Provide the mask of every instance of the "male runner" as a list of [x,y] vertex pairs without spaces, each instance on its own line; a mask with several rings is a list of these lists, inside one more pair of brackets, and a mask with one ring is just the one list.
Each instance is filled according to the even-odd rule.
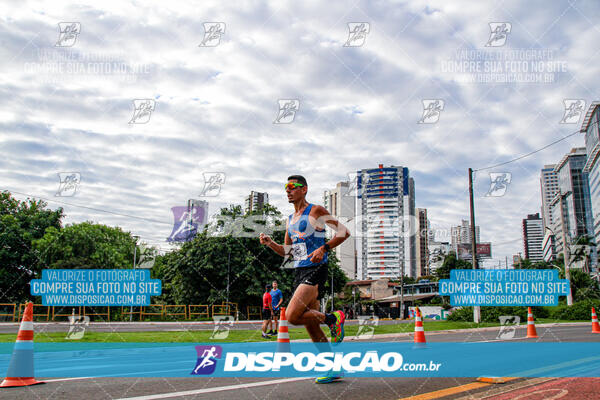
[[277,334],[278,328],[278,321],[280,317],[280,307],[283,301],[282,291],[278,289],[278,285],[277,281],[272,281],[272,288],[273,288],[270,292],[272,299],[273,316],[273,320],[272,326],[274,326],[274,331],[272,330],[268,333],[272,335]]
[[[285,186],[288,202],[293,204],[295,212],[289,216],[286,226],[285,240],[284,245],[277,244],[267,235],[260,233],[260,242],[284,257],[292,254],[294,258],[295,276],[295,290],[286,311],[286,316],[289,323],[296,325],[304,325],[312,340],[322,351],[329,346],[328,341],[320,327],[323,322],[330,328],[332,343],[337,344],[343,340],[345,316],[341,310],[330,314],[324,314],[319,311],[319,299],[324,295],[324,286],[328,276],[327,259],[327,254],[330,249],[339,245],[350,236],[349,231],[331,215],[324,207],[311,204],[306,201],[307,185],[306,179],[299,175],[292,175]],[[341,377],[331,374],[323,378],[317,378],[316,383],[329,383]],[[335,236],[326,243],[325,238],[325,224],[335,230]],[[327,346],[318,346],[326,342]]]
[[270,339],[269,332],[267,330],[270,324],[273,317],[272,304],[272,300],[270,292],[271,288],[271,285],[265,285],[265,292],[263,295],[263,300],[262,313],[261,311],[263,321],[262,326],[262,338],[266,339]]

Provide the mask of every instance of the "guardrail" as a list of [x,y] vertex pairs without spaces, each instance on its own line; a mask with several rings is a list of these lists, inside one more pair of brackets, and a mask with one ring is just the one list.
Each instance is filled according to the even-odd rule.
[[4,307],[8,308],[12,307],[12,313],[0,313],[0,316],[4,316],[11,317],[13,322],[17,321],[16,320],[16,303],[0,303],[0,307],[4,308]]
[[[70,317],[75,310],[75,315],[81,315],[93,317],[100,317],[99,322],[114,320],[128,321],[134,318],[141,321],[147,318],[165,320],[175,320],[210,319],[215,316],[234,316],[236,320],[240,318],[238,304],[231,302],[225,302],[221,304],[204,305],[162,304],[152,304],[148,306],[135,307],[125,306],[118,307],[60,306],[46,306],[39,304],[33,304],[34,310],[33,316],[38,320],[54,321],[62,317]],[[7,309],[6,313],[0,312],[0,317],[7,317],[14,322],[20,321],[27,303],[0,303],[0,311]],[[260,318],[260,306],[246,306],[246,315],[241,315],[247,319]]]

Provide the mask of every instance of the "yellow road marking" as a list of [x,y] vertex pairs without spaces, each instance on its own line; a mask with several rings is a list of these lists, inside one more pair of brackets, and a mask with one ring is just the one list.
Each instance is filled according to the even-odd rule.
[[[439,390],[418,395],[402,398],[398,400],[431,400],[467,391],[481,388],[494,385],[494,383],[480,382],[475,382],[471,383],[462,385]],[[503,378],[507,381],[513,380],[518,378],[514,377],[512,378]]]
[[493,385],[490,383],[474,382],[467,384],[463,385],[439,390],[431,392],[413,396],[403,398],[398,400],[430,400],[463,392]]

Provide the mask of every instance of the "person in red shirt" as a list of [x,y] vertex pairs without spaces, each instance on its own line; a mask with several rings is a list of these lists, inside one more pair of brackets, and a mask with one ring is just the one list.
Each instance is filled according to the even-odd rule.
[[272,338],[267,334],[267,330],[270,326],[272,328],[273,311],[272,304],[272,297],[270,293],[271,289],[271,285],[266,285],[265,289],[265,293],[263,294],[262,317],[263,321],[262,326],[262,337],[266,339]]

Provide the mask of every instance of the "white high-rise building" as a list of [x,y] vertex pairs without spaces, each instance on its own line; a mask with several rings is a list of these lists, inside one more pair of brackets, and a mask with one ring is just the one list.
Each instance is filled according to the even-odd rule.
[[247,213],[260,210],[269,202],[268,194],[261,192],[251,191],[250,195],[245,198],[245,212]]
[[[347,222],[353,220],[355,216],[355,197],[351,195],[349,190],[350,182],[339,182],[334,189],[325,191],[323,203],[325,208],[329,211],[329,213],[350,229]],[[356,266],[355,243],[355,239],[351,237],[333,250],[340,262],[340,267],[351,280],[356,279]]]
[[523,219],[523,241],[525,258],[533,262],[540,261],[544,259],[543,245],[544,233],[543,221],[540,217],[539,213],[527,215],[527,219]]
[[543,227],[547,227],[551,228],[554,224],[553,217],[551,211],[551,203],[558,191],[558,176],[554,169],[557,166],[554,164],[545,165],[541,171],[540,180],[542,203],[542,213]]
[[[468,220],[462,220],[461,225],[457,226],[451,227],[451,243],[452,249],[458,253],[458,244],[472,244],[470,224]],[[476,242],[480,244],[480,227],[475,225],[475,230]]]
[[357,258],[357,279],[375,279],[382,278],[399,279],[402,273],[409,277],[417,277],[416,260],[416,244],[415,235],[417,227],[415,212],[414,181],[409,176],[408,168],[398,166],[384,167],[381,163],[378,168],[357,170],[356,185],[356,221],[355,225]]

